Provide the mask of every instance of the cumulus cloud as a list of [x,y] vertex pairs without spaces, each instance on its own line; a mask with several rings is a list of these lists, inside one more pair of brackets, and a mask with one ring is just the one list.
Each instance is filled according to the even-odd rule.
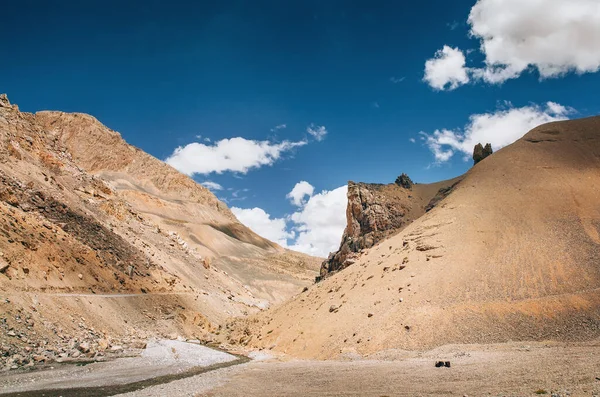
[[326,257],[329,253],[338,249],[346,222],[347,192],[347,186],[343,186],[330,191],[323,191],[320,193],[312,196],[300,210],[291,215],[291,220],[294,224],[294,229],[297,235],[294,242],[289,248],[312,255]]
[[424,80],[433,88],[439,90],[452,90],[469,82],[469,77],[468,72],[465,66],[466,60],[463,52],[457,48],[452,48],[448,46],[444,46],[441,50],[437,51],[434,58],[427,60],[425,66],[425,71]]
[[470,116],[468,124],[461,130],[439,129],[430,134],[423,132],[421,134],[426,144],[435,156],[436,162],[442,163],[448,161],[456,152],[464,154],[466,159],[471,156],[474,146],[478,143],[491,143],[493,149],[497,150],[512,143],[522,137],[525,133],[539,125],[550,122],[567,119],[574,110],[554,102],[548,102],[543,106],[533,105],[517,108],[507,103],[505,108],[492,113],[477,114]]
[[212,191],[214,191],[223,190],[223,186],[215,182],[211,181],[205,181],[200,184]]
[[320,126],[313,124],[311,124],[311,125],[307,127],[307,133],[314,137],[317,141],[321,141],[324,139],[328,132],[325,126]]
[[287,222],[285,218],[273,218],[261,208],[244,209],[236,207],[232,207],[231,210],[241,223],[247,226],[257,234],[267,239],[275,242],[284,247],[287,247],[287,239],[294,238],[294,233],[287,230]]
[[[479,0],[471,9],[468,19],[471,37],[480,40],[480,50],[485,59],[483,67],[465,68],[466,74],[473,79],[495,84],[499,84],[518,77],[527,70],[537,70],[541,79],[558,77],[570,72],[581,74],[597,72],[600,67],[600,3],[596,0]],[[444,84],[443,75],[432,87],[437,88],[452,83],[448,78]],[[426,62],[433,61],[438,58],[437,53],[435,58]]]
[[178,148],[164,161],[186,175],[218,173],[219,174],[227,171],[243,173],[247,173],[250,169],[265,166],[269,166],[281,158],[282,154],[300,146],[307,145],[306,141],[293,142],[285,141],[278,143],[267,141],[259,141],[236,137],[215,142],[211,145],[195,142]]
[[260,235],[288,248],[315,256],[326,257],[329,253],[338,249],[346,223],[347,187],[343,186],[333,190],[314,194],[314,187],[307,182],[303,181],[296,184],[294,188],[287,196],[296,206],[300,207],[296,212],[283,218],[271,218],[269,214],[259,208],[248,209],[232,208],[232,210],[241,222]]
[[471,10],[468,21],[471,26],[471,34],[481,40],[481,50],[486,56],[486,65],[483,76],[486,81],[499,82],[518,76],[530,66],[536,68],[542,78],[556,77],[571,71],[579,73],[597,72],[600,68],[600,3],[596,0],[536,0],[532,1],[512,0],[479,0]]
[[314,187],[309,183],[305,181],[301,181],[296,184],[290,193],[285,196],[296,206],[301,206],[306,203],[304,199],[307,195],[310,199],[314,192]]

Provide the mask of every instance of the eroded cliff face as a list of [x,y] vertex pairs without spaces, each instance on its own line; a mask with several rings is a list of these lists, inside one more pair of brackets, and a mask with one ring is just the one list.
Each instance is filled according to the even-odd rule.
[[414,184],[406,174],[402,174],[393,184],[376,184],[348,182],[348,203],[346,212],[347,224],[343,234],[339,250],[331,255],[323,262],[317,282],[333,273],[341,270],[354,263],[362,253],[388,237],[397,233],[435,206],[452,191],[461,178],[441,182],[433,184]]

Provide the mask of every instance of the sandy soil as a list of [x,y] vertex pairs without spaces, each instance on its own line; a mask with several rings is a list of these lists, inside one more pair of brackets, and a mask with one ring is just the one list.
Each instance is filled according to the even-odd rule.
[[[445,396],[449,395],[468,396],[534,396],[538,395],[559,396],[600,396],[600,342],[581,344],[514,343],[494,345],[459,345],[445,346],[425,353],[409,352],[395,352],[381,353],[369,360],[347,361],[319,361],[253,362],[220,373],[226,380],[212,380],[222,385],[212,389],[198,392],[197,396],[396,396]],[[435,368],[435,360],[450,360],[451,368]],[[149,393],[135,396],[154,396]]]

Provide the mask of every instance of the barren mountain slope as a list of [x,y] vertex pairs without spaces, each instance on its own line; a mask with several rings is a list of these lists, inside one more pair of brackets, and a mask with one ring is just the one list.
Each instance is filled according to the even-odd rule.
[[258,236],[238,222],[226,206],[209,191],[160,161],[125,143],[119,134],[106,128],[91,116],[56,112],[24,113],[0,95],[0,306],[3,314],[0,320],[0,349],[9,366],[27,363],[19,358],[11,359],[16,353],[31,352],[56,360],[58,353],[75,354],[76,344],[88,339],[92,344],[92,354],[99,349],[98,339],[115,339],[115,344],[145,338],[151,335],[181,335],[206,339],[227,317],[256,312],[288,298],[315,278],[319,259],[288,251]]
[[[258,347],[268,347],[300,357],[333,358],[343,354],[366,354],[389,349],[423,349],[450,343],[487,343],[514,340],[580,340],[600,337],[600,117],[552,123],[537,128],[515,143],[501,150],[472,168],[449,196],[435,208],[395,235],[373,247],[355,263],[312,287],[283,306],[238,324],[229,339]],[[251,336],[240,337],[239,329]]]

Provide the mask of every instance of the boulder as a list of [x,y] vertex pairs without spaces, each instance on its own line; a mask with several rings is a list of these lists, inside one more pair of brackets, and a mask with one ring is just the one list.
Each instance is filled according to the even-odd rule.
[[479,143],[474,147],[473,156],[474,164],[478,163],[493,153],[493,150],[491,144],[489,143],[486,144],[485,147],[480,143]]

